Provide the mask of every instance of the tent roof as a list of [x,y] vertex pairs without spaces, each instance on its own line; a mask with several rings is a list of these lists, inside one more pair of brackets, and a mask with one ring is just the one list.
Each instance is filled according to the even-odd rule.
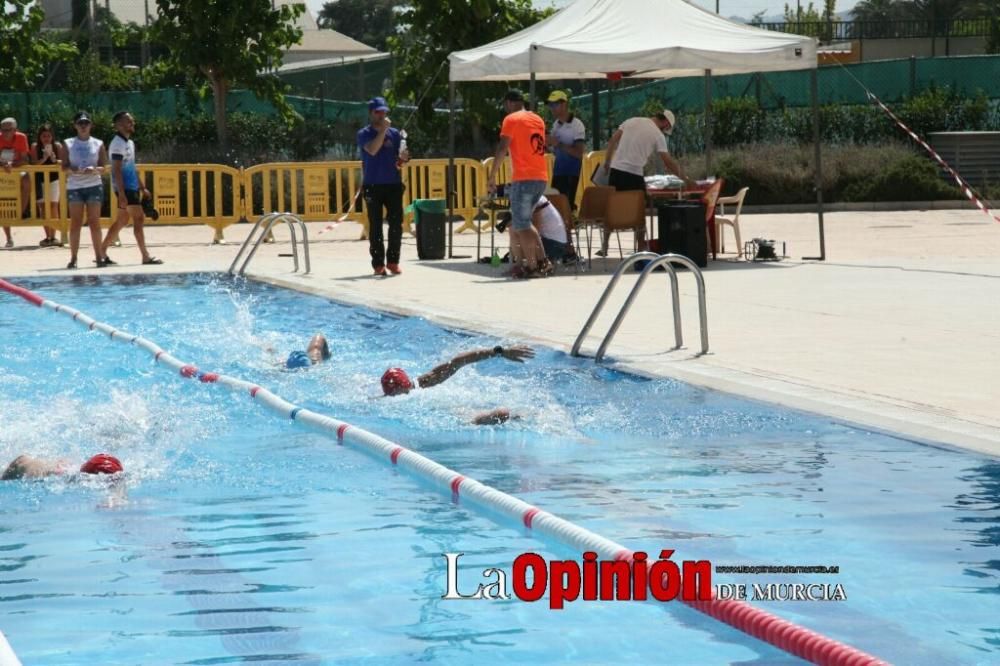
[[650,78],[697,75],[709,69],[718,74],[805,69],[817,67],[815,38],[763,30],[730,21],[682,0],[577,0],[570,5],[541,22],[510,36],[480,47],[449,54],[451,81],[528,79],[534,71],[536,79],[604,78],[606,73],[622,71],[633,77]]

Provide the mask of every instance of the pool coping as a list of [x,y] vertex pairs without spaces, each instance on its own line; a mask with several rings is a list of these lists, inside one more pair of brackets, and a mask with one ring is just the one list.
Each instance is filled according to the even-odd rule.
[[[655,371],[629,360],[610,360],[604,367],[654,379],[668,378],[747,399],[834,419],[847,425],[927,446],[959,452],[969,452],[1000,459],[1000,445],[995,428],[956,418],[950,418],[900,406],[884,400],[875,402],[871,395],[860,397],[774,377],[756,375],[731,368],[700,365],[695,358],[668,364],[659,364]],[[333,295],[322,288],[290,279],[253,273],[245,275],[247,279],[320,297],[336,302],[363,307],[399,316],[420,317],[439,325],[469,333],[511,337],[511,329],[473,318],[462,319],[430,308],[409,307],[345,292]],[[569,352],[565,342],[537,335],[518,333],[518,339]]]

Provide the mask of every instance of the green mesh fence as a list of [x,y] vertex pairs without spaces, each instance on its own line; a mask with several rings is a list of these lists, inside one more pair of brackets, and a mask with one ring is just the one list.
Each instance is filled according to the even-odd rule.
[[[855,78],[886,102],[895,102],[932,86],[947,87],[963,95],[973,95],[980,91],[992,99],[1000,98],[1000,55],[959,57],[919,58],[872,62],[841,66],[821,67],[818,72],[820,104],[862,103],[866,101],[864,91]],[[704,110],[706,94],[705,76],[670,79],[598,92],[601,111],[611,109],[614,117],[625,118],[643,113],[658,103],[679,112],[694,112]],[[811,103],[809,89],[809,70],[802,71],[713,76],[711,83],[713,99],[728,97],[754,97],[761,109],[775,109],[807,106]],[[573,98],[578,108],[590,109],[590,93]]]

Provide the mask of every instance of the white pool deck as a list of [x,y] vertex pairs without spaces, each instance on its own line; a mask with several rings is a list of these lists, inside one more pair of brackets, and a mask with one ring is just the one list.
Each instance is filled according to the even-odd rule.
[[[705,269],[711,353],[700,357],[696,291],[693,276],[680,272],[685,349],[674,350],[667,276],[654,273],[609,349],[607,364],[651,375],[675,377],[691,383],[822,414],[921,441],[1000,455],[1000,225],[974,209],[894,212],[839,212],[826,215],[827,262],[801,260],[819,253],[815,214],[746,215],[741,218],[744,239],[761,236],[787,242],[790,258],[778,263],[749,263],[724,254]],[[365,242],[358,242],[360,226],[348,223],[317,237],[324,223],[310,223],[312,274],[293,274],[291,258],[276,256],[290,251],[287,229],[278,230],[278,244],[263,245],[247,271],[250,276],[343,301],[404,314],[420,315],[440,324],[496,334],[510,341],[533,342],[568,352],[618,261],[595,259],[592,269],[577,274],[571,267],[548,279],[515,281],[502,277],[502,269],[473,264],[472,258],[417,262],[414,238],[405,235],[401,276],[373,278]],[[120,265],[109,269],[90,268],[93,254],[87,242],[80,250],[80,270],[66,271],[67,248],[38,248],[40,229],[15,228],[16,249],[0,251],[0,275],[6,278],[149,272],[226,271],[252,225],[242,224],[226,229],[227,245],[209,245],[212,233],[207,227],[163,226],[146,230],[152,253],[165,261],[163,266],[142,266],[129,229],[123,235],[124,246],[109,253]],[[626,275],[582,348],[591,357],[638,274]],[[468,232],[455,236],[454,255],[476,255],[476,235]],[[489,234],[483,234],[483,254],[489,256]]]

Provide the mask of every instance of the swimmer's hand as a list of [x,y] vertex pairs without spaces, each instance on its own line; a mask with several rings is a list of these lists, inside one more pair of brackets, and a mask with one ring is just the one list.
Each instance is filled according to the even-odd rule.
[[525,359],[532,358],[536,355],[533,349],[524,345],[516,345],[511,347],[504,347],[501,355],[506,359],[514,362],[523,363]]

